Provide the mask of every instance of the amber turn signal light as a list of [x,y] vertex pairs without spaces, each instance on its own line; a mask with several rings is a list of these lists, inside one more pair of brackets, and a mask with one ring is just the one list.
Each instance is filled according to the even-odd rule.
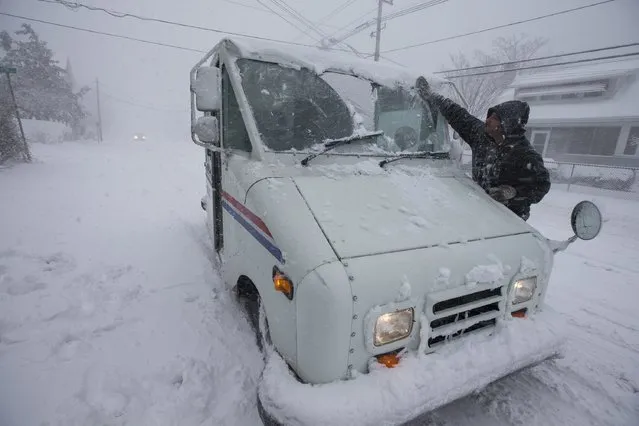
[[385,354],[376,356],[378,363],[385,365],[388,368],[393,368],[397,365],[398,365],[400,360],[399,359],[398,355],[393,353],[389,353],[391,354]]
[[527,309],[522,309],[511,313],[512,317],[519,318],[526,318]]
[[293,284],[291,280],[282,272],[274,266],[273,271],[273,277],[274,289],[279,292],[283,293],[289,300],[293,300]]

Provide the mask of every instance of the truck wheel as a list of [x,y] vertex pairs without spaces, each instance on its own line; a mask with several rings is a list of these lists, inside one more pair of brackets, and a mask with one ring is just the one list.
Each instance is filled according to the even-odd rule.
[[238,281],[236,288],[236,293],[238,301],[245,311],[256,336],[258,348],[264,353],[264,344],[270,345],[271,343],[267,318],[262,304],[260,295],[252,281],[248,277],[242,276]]

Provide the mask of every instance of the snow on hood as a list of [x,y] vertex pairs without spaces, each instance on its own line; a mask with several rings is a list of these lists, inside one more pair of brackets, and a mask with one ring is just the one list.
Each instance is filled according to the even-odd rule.
[[435,90],[448,81],[430,74],[425,74],[408,68],[390,64],[381,63],[356,57],[352,54],[333,50],[325,50],[318,48],[299,46],[275,42],[234,37],[233,39],[225,38],[220,43],[234,56],[267,61],[272,61],[280,64],[297,68],[306,68],[320,74],[328,70],[339,70],[353,74],[388,87],[399,85],[406,87],[412,87],[418,77],[423,75]]
[[343,176],[338,179],[321,176],[298,176],[294,180],[306,202],[340,258],[358,257],[375,254],[472,241],[527,232],[531,230],[520,219],[505,212],[503,208],[457,178],[425,175],[411,175],[398,172],[361,176]]

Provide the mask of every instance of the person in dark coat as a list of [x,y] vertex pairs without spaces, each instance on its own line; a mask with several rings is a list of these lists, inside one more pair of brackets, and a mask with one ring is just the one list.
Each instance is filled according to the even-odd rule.
[[451,126],[472,149],[472,177],[492,198],[500,202],[524,220],[529,218],[531,204],[539,203],[549,191],[551,185],[549,175],[541,156],[531,145],[525,135],[525,128],[529,115],[529,105],[522,101],[508,101],[490,108],[485,122],[471,115],[468,111],[451,100],[431,91],[425,78],[421,77],[417,81],[416,88],[423,100],[436,106]]

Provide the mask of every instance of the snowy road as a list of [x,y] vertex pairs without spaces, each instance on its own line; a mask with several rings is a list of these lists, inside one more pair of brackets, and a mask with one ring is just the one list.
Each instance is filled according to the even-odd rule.
[[[37,162],[0,171],[0,426],[61,425],[260,425],[255,405],[255,386],[263,365],[248,325],[223,287],[212,263],[199,202],[204,189],[202,150],[187,142],[165,143],[150,141],[143,144],[119,143],[96,145],[70,144],[32,147]],[[595,199],[609,219],[600,238],[591,242],[578,242],[557,258],[547,302],[566,318],[571,337],[566,357],[501,380],[480,393],[456,402],[427,415],[414,424],[441,425],[639,425],[639,414],[639,276],[639,202],[554,191],[533,212],[532,223],[552,238],[568,237],[570,208],[582,198]]]

